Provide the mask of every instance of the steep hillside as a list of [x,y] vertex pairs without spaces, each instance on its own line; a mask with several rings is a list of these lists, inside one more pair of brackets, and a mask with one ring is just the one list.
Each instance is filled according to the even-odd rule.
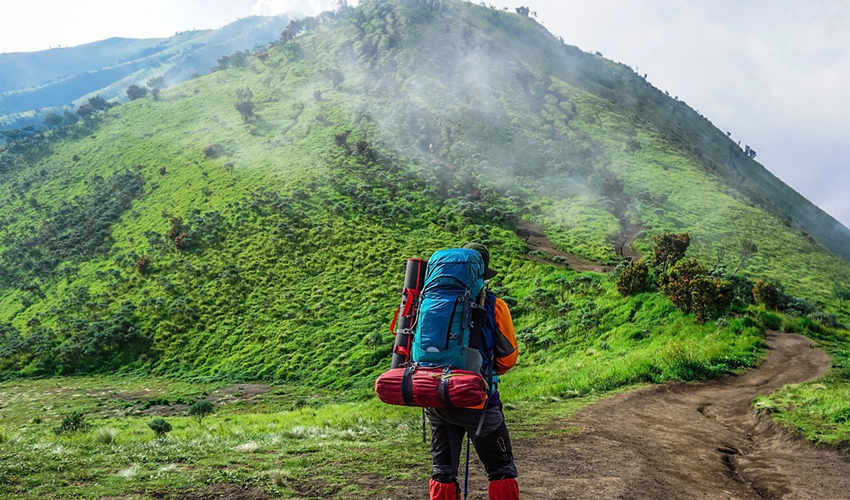
[[216,64],[219,57],[265,44],[276,39],[289,22],[289,16],[259,17],[254,16],[242,19],[216,30],[186,31],[165,39],[128,39],[114,38],[75,47],[53,49],[29,53],[0,54],[0,128],[11,128],[40,123],[46,114],[69,105],[74,107],[92,95],[99,94],[108,100],[126,100],[125,89],[132,84],[142,85],[153,77],[164,76],[169,85],[185,81],[193,75],[207,73]]
[[[98,113],[77,125],[28,135],[6,146],[0,157],[0,370],[7,376],[123,370],[208,379],[265,379],[367,389],[386,363],[390,348],[389,323],[397,301],[405,260],[474,239],[489,244],[499,276],[491,283],[511,304],[526,355],[517,376],[529,381],[528,394],[572,394],[637,382],[711,376],[754,363],[758,357],[759,324],[732,316],[698,325],[657,292],[622,298],[606,275],[575,273],[544,252],[532,252],[518,227],[540,227],[556,250],[613,267],[620,253],[649,255],[653,236],[668,231],[691,233],[690,255],[730,271],[738,267],[742,237],[759,249],[740,271],[744,278],[781,281],[790,294],[809,297],[842,316],[833,297],[833,285],[850,282],[850,266],[787,220],[769,205],[777,192],[763,186],[767,199],[754,198],[754,184],[716,173],[711,154],[688,147],[687,137],[717,132],[689,109],[678,123],[663,109],[687,109],[621,66],[563,44],[530,18],[462,2],[430,0],[379,0],[290,27],[265,57],[166,89],[157,100],[141,99]],[[731,155],[740,169],[762,169],[740,151]],[[807,201],[788,210],[816,211]],[[735,146],[721,133],[723,151]],[[591,375],[573,368],[593,365]]]

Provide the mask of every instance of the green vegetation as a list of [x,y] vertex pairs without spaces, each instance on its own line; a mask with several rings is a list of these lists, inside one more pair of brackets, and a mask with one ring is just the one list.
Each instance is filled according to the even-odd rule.
[[[415,480],[427,471],[416,411],[379,405],[372,395],[374,379],[388,367],[393,337],[388,330],[408,259],[473,240],[488,244],[498,275],[490,285],[511,307],[522,353],[518,367],[504,377],[503,396],[519,435],[530,435],[537,424],[619,388],[671,380],[703,380],[754,366],[764,356],[762,331],[772,327],[830,338],[833,354],[850,347],[843,329],[848,317],[839,283],[850,283],[850,266],[799,231],[816,234],[817,218],[788,221],[775,199],[786,192],[755,185],[748,172],[761,168],[722,134],[715,140],[701,117],[648,84],[629,69],[560,43],[528,17],[459,2],[432,0],[379,0],[291,25],[269,49],[221,57],[216,72],[170,88],[151,80],[152,95],[109,109],[96,99],[81,123],[57,114],[47,128],[15,131],[0,150],[0,378],[1,448],[0,492],[12,497],[43,493],[98,496],[164,493],[225,483],[287,497],[379,495],[351,478],[368,474]],[[614,274],[580,273],[561,266],[565,259],[529,245],[514,232],[520,220],[541,226],[555,249],[616,268]],[[250,380],[275,385],[257,400],[210,397],[230,383]],[[621,261],[611,241],[630,241],[653,265]],[[50,430],[75,415],[93,426],[59,433]],[[818,382],[840,392],[844,380],[834,376]],[[712,147],[688,142],[703,134]],[[57,376],[108,374],[122,378]],[[215,402],[215,414],[198,409]]]
[[202,425],[204,418],[210,415],[214,412],[214,407],[209,401],[199,400],[189,406],[186,414],[196,420],[199,426]]

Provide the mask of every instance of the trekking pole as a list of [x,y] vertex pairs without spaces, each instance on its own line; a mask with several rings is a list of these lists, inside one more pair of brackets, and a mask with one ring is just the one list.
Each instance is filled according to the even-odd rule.
[[426,429],[425,414],[425,410],[423,407],[422,412],[422,437],[423,443],[426,443]]
[[467,500],[468,490],[469,461],[470,457],[470,447],[471,439],[467,433],[466,454],[465,474],[464,485],[464,491],[463,500]]

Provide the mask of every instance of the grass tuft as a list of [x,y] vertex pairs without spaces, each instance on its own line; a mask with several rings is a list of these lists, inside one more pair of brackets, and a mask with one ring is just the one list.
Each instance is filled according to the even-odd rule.
[[115,443],[118,431],[112,428],[106,427],[102,427],[94,431],[91,436],[92,440],[95,444],[104,445],[111,445]]

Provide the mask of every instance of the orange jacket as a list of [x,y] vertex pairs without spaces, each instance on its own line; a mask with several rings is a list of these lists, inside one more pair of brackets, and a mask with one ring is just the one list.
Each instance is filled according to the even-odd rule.
[[496,328],[495,335],[495,343],[496,371],[498,375],[504,374],[514,366],[517,360],[518,354],[517,342],[510,312],[506,303],[501,298],[496,298],[494,323]]

